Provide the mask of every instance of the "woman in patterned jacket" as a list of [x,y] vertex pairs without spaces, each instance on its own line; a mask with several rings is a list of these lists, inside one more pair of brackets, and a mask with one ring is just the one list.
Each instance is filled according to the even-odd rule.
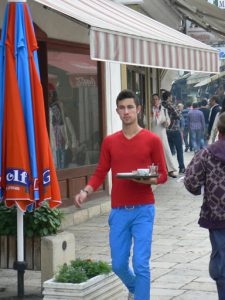
[[203,202],[200,213],[199,226],[209,229],[209,235],[212,247],[212,251],[209,266],[209,271],[210,275],[216,282],[219,300],[225,300],[225,112],[220,114],[217,125],[219,136],[219,140],[213,144],[210,145],[206,148],[199,151],[194,157],[188,166],[186,170],[184,181],[185,186],[188,191],[195,195],[200,195],[203,190]]

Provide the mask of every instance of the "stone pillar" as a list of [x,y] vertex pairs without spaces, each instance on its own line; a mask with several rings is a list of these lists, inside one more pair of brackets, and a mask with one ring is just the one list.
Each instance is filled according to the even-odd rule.
[[43,237],[41,241],[41,279],[42,283],[47,280],[53,277],[57,270],[59,266],[65,263],[69,263],[70,261],[75,259],[75,238],[73,234],[69,232],[64,231],[56,235]]

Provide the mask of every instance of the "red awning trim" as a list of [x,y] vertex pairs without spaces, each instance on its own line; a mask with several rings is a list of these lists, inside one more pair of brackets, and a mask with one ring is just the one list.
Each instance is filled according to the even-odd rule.
[[158,68],[174,69],[195,70],[201,72],[218,72],[219,66],[218,54],[216,51],[212,51],[179,45],[166,43],[167,42],[149,40],[134,36],[128,36],[116,33],[105,32],[91,27],[90,41],[91,49],[91,58],[97,60],[117,62],[126,64],[146,66],[150,66]]

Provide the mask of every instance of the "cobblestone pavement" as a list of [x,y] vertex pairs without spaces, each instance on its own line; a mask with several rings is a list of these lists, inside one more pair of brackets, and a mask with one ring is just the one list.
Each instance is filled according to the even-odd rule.
[[[151,300],[214,300],[218,299],[214,282],[209,278],[208,271],[208,264],[210,252],[210,245],[208,235],[208,231],[199,227],[197,223],[202,198],[193,196],[186,191],[182,183],[178,183],[176,179],[170,178],[167,184],[159,186],[155,189],[156,203],[156,217],[154,229],[151,264],[152,276]],[[101,259],[110,262],[110,256],[108,240],[108,232],[107,215],[93,218],[86,222],[69,228],[68,231],[73,232],[76,239],[76,257],[96,259]],[[6,299],[17,299],[11,297],[9,292],[11,289],[11,296],[16,293],[14,288],[9,289],[9,283],[14,286],[16,285],[15,271],[8,271],[0,270],[0,299],[7,293],[1,291],[1,287],[8,287],[8,293]],[[26,272],[25,290],[28,289],[36,295],[40,295],[40,272]],[[185,159],[186,163],[192,158],[192,153],[185,153]],[[30,297],[30,299],[41,299],[41,297],[34,298]],[[127,298],[124,292],[124,299],[117,299],[123,300]]]

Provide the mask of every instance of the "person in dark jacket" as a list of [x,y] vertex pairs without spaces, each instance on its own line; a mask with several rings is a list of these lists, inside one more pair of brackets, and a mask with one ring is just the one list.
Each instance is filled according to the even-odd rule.
[[175,147],[177,154],[177,159],[179,166],[179,173],[181,174],[185,172],[185,169],[183,151],[181,129],[181,121],[182,115],[181,117],[181,112],[177,110],[174,106],[172,102],[172,95],[169,91],[165,91],[162,95],[162,104],[168,111],[168,112],[170,119],[170,124],[168,128],[167,126],[167,135],[169,144],[171,151],[172,155]]
[[209,140],[212,128],[215,118],[217,114],[220,110],[221,109],[219,104],[218,103],[218,97],[216,96],[212,96],[209,101],[210,110],[209,115],[208,133],[208,138]]
[[207,143],[208,131],[209,116],[210,110],[208,106],[208,102],[206,98],[202,100],[201,103],[199,110],[203,112],[204,117],[205,121],[205,125],[204,140],[204,146],[207,146],[208,142]]
[[195,195],[200,195],[203,190],[203,202],[200,213],[199,224],[200,226],[208,229],[212,248],[209,266],[209,271],[210,275],[216,282],[219,300],[225,300],[225,112],[219,116],[217,125],[219,134],[219,140],[213,144],[210,145],[206,148],[199,151],[193,158],[186,170],[184,181],[184,185],[188,191]]

